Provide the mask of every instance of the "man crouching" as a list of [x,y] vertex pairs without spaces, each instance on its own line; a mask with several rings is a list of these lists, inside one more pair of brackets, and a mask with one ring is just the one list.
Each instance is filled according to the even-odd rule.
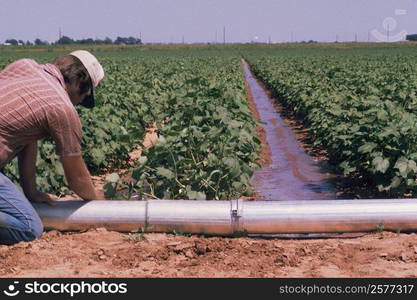
[[0,72],[0,170],[17,155],[22,192],[0,171],[0,244],[12,244],[21,241],[28,241],[41,237],[43,230],[42,222],[30,202],[43,202],[52,205],[54,199],[47,194],[36,190],[36,172],[37,140],[50,135],[56,144],[56,152],[62,163],[69,188],[85,200],[104,199],[103,194],[94,188],[89,172],[82,157],[81,141],[82,135],[81,123],[75,105],[82,105],[89,108],[94,107],[94,91],[104,77],[104,70],[96,58],[89,52],[82,50],[72,52],[68,55],[56,58],[52,63],[40,64],[30,59],[23,59],[13,62]]

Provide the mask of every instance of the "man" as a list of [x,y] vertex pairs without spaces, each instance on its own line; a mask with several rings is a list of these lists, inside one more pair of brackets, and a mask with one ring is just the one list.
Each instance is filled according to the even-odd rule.
[[41,237],[43,230],[43,224],[30,202],[42,202],[52,205],[54,199],[49,195],[37,190],[35,176],[36,172],[35,168],[37,153],[37,140],[50,135],[56,143],[56,152],[62,163],[67,181],[71,190],[85,200],[98,199],[104,199],[103,193],[95,190],[88,170],[84,162],[80,145],[82,134],[81,124],[75,106],[80,104],[91,109],[94,105],[94,98],[93,91],[104,77],[104,72],[102,66],[92,54],[83,50],[73,51],[68,55],[56,58],[52,63],[41,65],[30,59],[22,59],[8,65],[4,70],[0,71],[0,170],[17,155],[22,193],[5,175],[0,172],[0,244],[12,244],[21,241],[28,241]]

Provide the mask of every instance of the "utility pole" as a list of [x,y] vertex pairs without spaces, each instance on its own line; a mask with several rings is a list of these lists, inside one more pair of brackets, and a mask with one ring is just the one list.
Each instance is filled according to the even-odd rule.
[[271,36],[269,34],[268,40],[268,44],[271,44]]
[[59,27],[59,41],[62,37],[62,34],[61,27]]
[[355,42],[359,41],[357,39],[357,33],[355,33]]
[[223,44],[226,44],[226,29],[224,25],[223,28]]
[[182,35],[182,44],[186,43],[184,41],[184,35]]

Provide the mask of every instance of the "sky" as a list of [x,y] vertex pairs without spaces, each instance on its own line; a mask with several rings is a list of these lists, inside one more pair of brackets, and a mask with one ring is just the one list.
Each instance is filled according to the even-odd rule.
[[124,37],[130,36],[141,37],[144,43],[176,43],[223,42],[223,30],[225,30],[226,42],[282,42],[315,40],[323,42],[344,41],[392,41],[403,40],[406,34],[417,33],[417,0],[195,0],[11,0],[0,0],[0,44],[9,38],[33,41],[37,38],[51,42],[58,40],[60,27],[62,34],[75,39],[87,38]]

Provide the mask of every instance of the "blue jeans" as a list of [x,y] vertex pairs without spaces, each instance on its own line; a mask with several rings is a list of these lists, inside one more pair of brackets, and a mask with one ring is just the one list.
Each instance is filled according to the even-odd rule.
[[37,213],[31,204],[21,191],[6,176],[0,172],[0,244],[5,244],[10,245],[22,241],[30,241],[40,237],[43,231],[43,225]]

